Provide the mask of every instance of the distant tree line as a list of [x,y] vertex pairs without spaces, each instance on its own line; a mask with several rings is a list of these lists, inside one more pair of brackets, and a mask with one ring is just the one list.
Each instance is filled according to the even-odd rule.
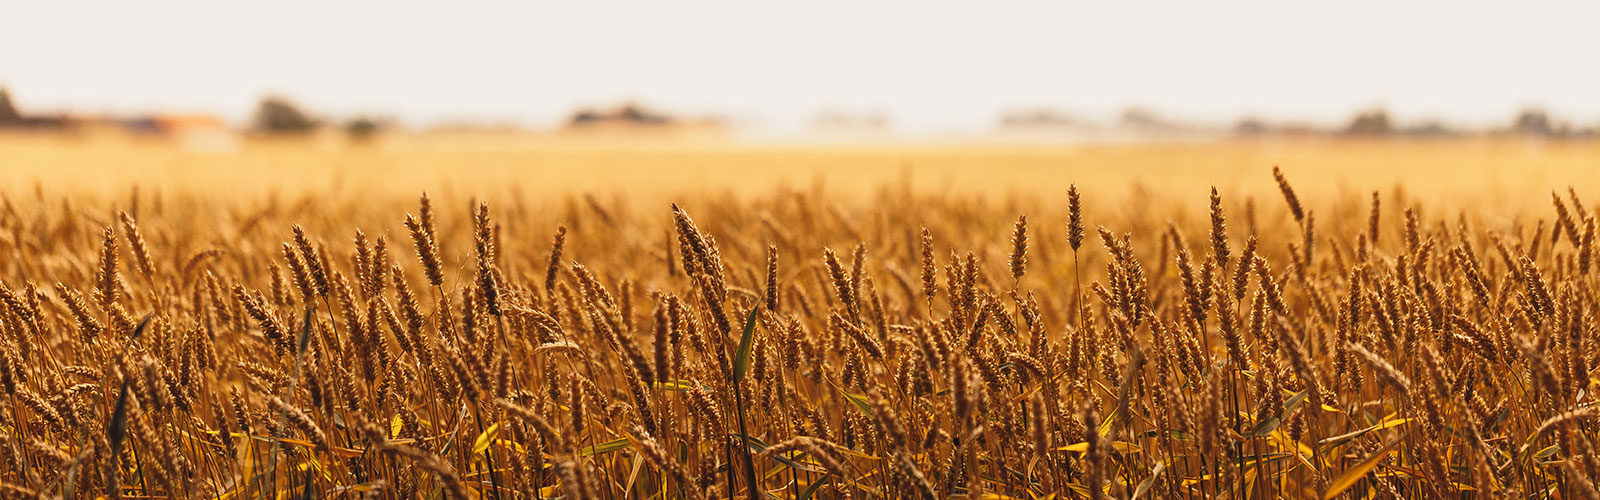
[[16,109],[12,102],[8,91],[4,88],[0,88],[0,122],[16,121],[21,119],[21,115]]
[[[1331,126],[1289,122],[1275,122],[1248,115],[1235,123],[1231,132],[1240,136],[1277,135],[1339,135],[1357,137],[1409,137],[1416,138],[1465,136],[1486,134],[1552,138],[1600,138],[1600,123],[1586,128],[1553,118],[1548,112],[1539,108],[1527,108],[1520,111],[1504,126],[1485,128],[1468,128],[1437,120],[1404,123],[1394,120],[1384,108],[1372,108],[1358,112],[1341,125]],[[1097,128],[1093,122],[1054,108],[1041,107],[1011,110],[1000,117],[999,125],[1004,128],[1055,127]],[[1113,126],[1126,130],[1152,132],[1217,130],[1204,125],[1171,120],[1148,108],[1130,107],[1123,111]]]
[[672,119],[666,115],[651,111],[633,103],[627,103],[613,110],[579,109],[569,120],[569,126],[582,126],[609,123],[629,125],[664,125],[672,123]]
[[[1505,127],[1488,130],[1472,130],[1454,127],[1436,120],[1404,125],[1397,124],[1383,108],[1374,108],[1359,112],[1340,128],[1329,129],[1304,125],[1272,123],[1255,118],[1243,118],[1232,128],[1235,134],[1247,136],[1269,134],[1337,134],[1360,137],[1451,137],[1483,132],[1545,138],[1600,138],[1600,124],[1584,128],[1553,118],[1544,109],[1530,108],[1522,110]],[[269,95],[259,100],[249,122],[249,131],[266,136],[305,135],[333,125],[304,110],[300,105],[283,96]],[[609,110],[580,109],[569,118],[568,127],[581,127],[602,124],[649,125],[666,125],[677,123],[671,116],[651,111],[636,104],[628,103]],[[19,111],[7,90],[0,86],[0,128],[46,129],[68,126],[73,122],[70,117],[26,115]],[[1041,108],[1012,111],[1002,116],[1000,123],[1003,127],[1032,126],[1087,126],[1086,122],[1058,110]],[[1120,127],[1153,131],[1193,128],[1169,121],[1153,111],[1141,108],[1128,108],[1120,118]],[[390,126],[386,120],[365,116],[358,116],[336,124],[351,138],[361,141],[373,137]],[[887,119],[878,114],[875,125],[882,126]]]
[[[1343,128],[1342,133],[1355,136],[1388,136],[1392,135],[1426,137],[1435,137],[1465,135],[1465,131],[1454,128],[1437,121],[1428,121],[1404,127],[1395,125],[1386,111],[1380,108],[1360,112]],[[1552,119],[1545,110],[1537,108],[1528,108],[1519,112],[1507,127],[1490,132],[1536,137],[1561,138],[1594,137],[1600,134],[1600,129],[1592,128],[1585,129]]]
[[[250,129],[255,133],[274,136],[304,135],[320,129],[325,123],[303,110],[298,104],[282,96],[270,95],[260,100],[252,117]],[[386,127],[386,123],[378,119],[362,116],[348,120],[342,124],[343,131],[353,139],[364,140],[371,138]]]
[[8,90],[0,86],[0,129],[30,129],[34,130],[59,129],[69,124],[63,116],[33,116],[22,114],[13,103]]

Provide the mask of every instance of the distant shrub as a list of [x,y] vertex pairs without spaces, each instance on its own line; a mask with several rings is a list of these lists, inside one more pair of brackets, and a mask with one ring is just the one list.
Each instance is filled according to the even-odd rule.
[[1374,109],[1359,113],[1346,128],[1346,133],[1353,135],[1368,135],[1372,136],[1387,135],[1393,133],[1393,127],[1385,109]]
[[1534,108],[1522,110],[1516,117],[1511,127],[1511,131],[1515,133],[1532,136],[1550,136],[1555,134],[1556,127],[1545,110]]
[[346,133],[352,140],[360,142],[368,141],[385,128],[381,122],[375,119],[367,117],[358,117],[348,122],[343,126]]
[[290,134],[310,132],[316,128],[318,123],[291,101],[285,98],[277,96],[269,96],[262,99],[258,105],[253,118],[253,129],[258,132],[269,134]]

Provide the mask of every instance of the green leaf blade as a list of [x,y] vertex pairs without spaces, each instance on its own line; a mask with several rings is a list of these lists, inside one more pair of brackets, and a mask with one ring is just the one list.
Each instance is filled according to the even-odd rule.
[[754,329],[759,307],[752,307],[745,321],[738,350],[734,361],[733,374],[733,383],[741,382],[748,370],[754,339]]

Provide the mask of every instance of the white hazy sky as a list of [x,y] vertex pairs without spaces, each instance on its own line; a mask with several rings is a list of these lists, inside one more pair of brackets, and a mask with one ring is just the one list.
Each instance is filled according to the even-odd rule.
[[901,131],[983,131],[1006,109],[1044,105],[1107,121],[1129,106],[1146,107],[1180,119],[1225,123],[1244,115],[1339,124],[1358,109],[1383,105],[1400,121],[1443,119],[1473,125],[1501,124],[1526,105],[1546,106],[1557,117],[1589,125],[1600,120],[1600,7],[1596,3],[1380,1],[1323,3],[1271,1],[1144,2],[722,1],[621,2],[609,1],[513,2],[284,1],[256,2],[182,1],[104,2],[2,0],[0,9],[0,80],[25,109],[128,113],[155,110],[202,111],[242,121],[263,93],[280,93],[331,117],[377,112],[415,125],[447,120],[504,121],[535,125],[556,123],[579,105],[605,105],[628,99],[679,113],[716,114],[770,129],[804,129],[821,110],[880,111]]

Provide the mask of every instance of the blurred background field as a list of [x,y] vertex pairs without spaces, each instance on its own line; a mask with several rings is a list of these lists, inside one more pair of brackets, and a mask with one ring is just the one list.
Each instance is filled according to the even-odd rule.
[[853,143],[755,143],[708,139],[599,137],[486,133],[404,135],[364,144],[302,139],[251,140],[217,152],[164,140],[110,135],[0,136],[0,185],[12,199],[38,194],[99,199],[127,198],[134,190],[150,195],[210,198],[328,196],[366,204],[386,200],[409,204],[422,190],[445,197],[526,197],[549,200],[572,196],[620,196],[651,204],[704,196],[764,197],[776,189],[811,191],[859,200],[881,189],[907,190],[924,195],[1017,198],[1056,204],[1070,183],[1103,202],[1142,196],[1157,200],[1179,197],[1199,209],[1205,185],[1233,195],[1272,195],[1276,188],[1269,170],[1280,165],[1309,200],[1326,202],[1381,191],[1446,211],[1483,204],[1501,211],[1548,208],[1548,192],[1573,187],[1585,193],[1600,187],[1600,142],[1508,138],[1474,138],[1439,140],[1391,140],[1339,138],[1239,139],[1188,142],[1057,145],[913,142]]

